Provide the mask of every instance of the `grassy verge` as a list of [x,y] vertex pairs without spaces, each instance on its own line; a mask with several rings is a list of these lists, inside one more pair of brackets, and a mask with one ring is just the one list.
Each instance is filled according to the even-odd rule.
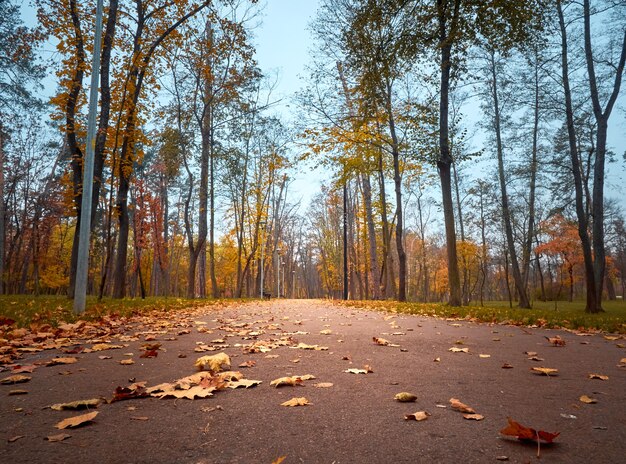
[[37,297],[26,295],[2,295],[0,299],[0,316],[15,320],[18,327],[27,327],[32,323],[48,324],[55,326],[63,322],[73,322],[79,319],[88,320],[96,320],[106,315],[127,316],[155,311],[169,311],[200,306],[221,304],[228,300],[187,299],[171,297],[151,297],[144,300],[137,298],[114,299],[108,298],[99,301],[94,297],[87,297],[86,312],[79,316],[73,314],[73,301],[64,296],[41,296]]
[[585,331],[599,331],[613,333],[626,333],[626,301],[608,301],[603,303],[605,313],[589,314],[584,312],[584,302],[559,302],[555,309],[555,302],[533,302],[533,309],[528,310],[509,307],[508,302],[486,302],[484,306],[474,306],[452,307],[444,304],[402,303],[391,301],[347,301],[340,304],[362,308],[408,314],[412,314],[444,318],[455,318],[473,320],[479,322],[500,323],[530,326],[538,326],[552,328],[561,328]]

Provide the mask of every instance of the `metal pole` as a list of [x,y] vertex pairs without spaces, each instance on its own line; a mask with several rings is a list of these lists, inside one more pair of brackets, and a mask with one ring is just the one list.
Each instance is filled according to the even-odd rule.
[[103,0],[97,0],[95,33],[89,105],[88,125],[86,145],[86,153],[84,158],[82,192],[81,215],[81,220],[79,232],[79,241],[77,265],[73,307],[74,313],[80,314],[85,310],[88,276],[92,197],[93,189],[94,154],[95,149],[96,121],[98,102],[98,95],[100,64],[103,6]]

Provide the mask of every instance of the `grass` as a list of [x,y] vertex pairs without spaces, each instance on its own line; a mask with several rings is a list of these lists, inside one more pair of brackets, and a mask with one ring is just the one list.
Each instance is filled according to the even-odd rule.
[[532,309],[510,308],[508,302],[495,301],[486,302],[484,306],[474,306],[452,307],[445,304],[429,303],[402,303],[390,301],[350,301],[341,303],[346,305],[377,310],[444,318],[456,318],[472,320],[477,322],[500,323],[529,326],[537,326],[551,328],[562,328],[583,331],[600,331],[610,333],[626,333],[626,301],[604,301],[603,306],[605,312],[597,314],[589,314],[584,312],[584,302],[558,302],[555,310],[555,302],[547,302],[535,301]]
[[29,327],[31,323],[44,324],[49,324],[55,327],[64,322],[73,322],[79,319],[88,320],[96,320],[107,315],[128,316],[156,311],[171,311],[186,308],[219,304],[227,300],[188,299],[171,297],[150,297],[143,300],[139,298],[112,299],[108,297],[99,302],[95,297],[88,297],[85,312],[78,317],[73,311],[73,301],[64,296],[41,296],[35,297],[31,295],[1,295],[0,300],[0,317],[5,317],[15,320],[17,327]]

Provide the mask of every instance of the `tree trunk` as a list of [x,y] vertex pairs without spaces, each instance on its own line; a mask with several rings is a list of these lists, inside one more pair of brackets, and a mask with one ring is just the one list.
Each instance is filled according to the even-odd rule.
[[583,253],[586,284],[586,304],[585,311],[592,313],[601,311],[601,302],[597,300],[596,284],[590,238],[588,232],[588,221],[583,201],[583,191],[582,178],[578,160],[579,159],[577,141],[574,124],[573,109],[569,79],[568,54],[567,36],[561,3],[561,0],[557,0],[557,8],[561,33],[562,73],[569,148],[574,179],[576,212],[578,221],[578,231]]
[[594,260],[595,299],[596,305],[592,310],[585,308],[590,312],[601,312],[602,290],[605,272],[604,219],[604,189],[606,145],[608,121],[619,92],[626,62],[626,29],[622,40],[620,61],[615,69],[615,78],[611,95],[603,111],[601,107],[597,85],[594,60],[591,41],[590,12],[590,0],[584,0],[584,26],[585,56],[594,116],[597,124],[596,141],[596,153],[593,180],[593,220],[592,229]]
[[515,285],[519,298],[518,307],[527,309],[531,307],[523,281],[518,262],[513,234],[512,224],[507,192],[503,158],[503,148],[501,136],[500,111],[498,93],[498,84],[496,71],[495,54],[492,49],[490,52],[490,61],[492,84],[492,89],[494,116],[493,127],[496,137],[496,146],[498,162],[498,169],[500,184],[502,209],[502,213],[508,249],[511,261],[511,267]]
[[[461,306],[461,300],[460,281],[457,256],[455,222],[453,207],[451,176],[451,165],[453,161],[449,150],[449,124],[448,120],[449,110],[449,95],[451,60],[451,45],[447,30],[446,13],[443,0],[437,0],[438,9],[439,41],[441,52],[441,59],[439,123],[439,145],[440,151],[437,166],[440,178],[445,227],[448,269],[449,301],[449,306]],[[457,1],[454,8],[458,8]]]

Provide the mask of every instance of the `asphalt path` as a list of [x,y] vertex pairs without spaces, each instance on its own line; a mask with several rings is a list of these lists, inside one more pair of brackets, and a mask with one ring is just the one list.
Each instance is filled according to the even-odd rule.
[[[27,353],[0,372],[0,379],[12,375],[16,365],[38,365],[26,383],[0,386],[0,463],[225,463],[362,463],[483,463],[487,462],[602,463],[626,463],[626,339],[605,334],[584,335],[571,332],[402,315],[343,307],[324,300],[274,300],[221,307],[212,307],[123,321],[108,335],[66,342],[65,351],[77,346],[88,348],[104,342],[123,348],[68,354],[56,348]],[[206,398],[145,398],[99,404],[96,418],[80,427],[61,430],[54,427],[59,421],[91,411],[55,411],[49,405],[95,398],[112,399],[116,388],[144,381],[146,388],[195,374],[197,358],[222,352],[230,357],[231,369],[262,383],[248,388],[225,388]],[[561,433],[552,444],[541,444],[539,462],[536,444],[501,435],[509,417],[536,430]],[[483,416],[483,420],[469,420],[451,406],[450,398],[456,398]],[[291,386],[271,387],[271,381],[285,376],[315,376]],[[77,363],[44,367],[40,365],[57,357],[76,357]],[[156,357],[140,358],[147,343],[161,343]],[[393,397],[402,391],[416,395],[416,402],[398,402]],[[308,405],[293,407],[280,405],[293,397],[306,398]],[[429,415],[424,421],[405,420],[405,415],[422,411]],[[547,376],[531,370],[535,366],[559,370]],[[53,443],[45,438],[64,432],[70,437]],[[584,394],[598,402],[588,404],[579,400]],[[590,373],[609,377],[605,380],[589,378]],[[124,359],[132,359],[134,364],[120,365]],[[351,369],[370,371],[366,373],[345,372]],[[253,367],[237,367],[248,360]],[[564,341],[556,343],[547,339],[556,337]]]

